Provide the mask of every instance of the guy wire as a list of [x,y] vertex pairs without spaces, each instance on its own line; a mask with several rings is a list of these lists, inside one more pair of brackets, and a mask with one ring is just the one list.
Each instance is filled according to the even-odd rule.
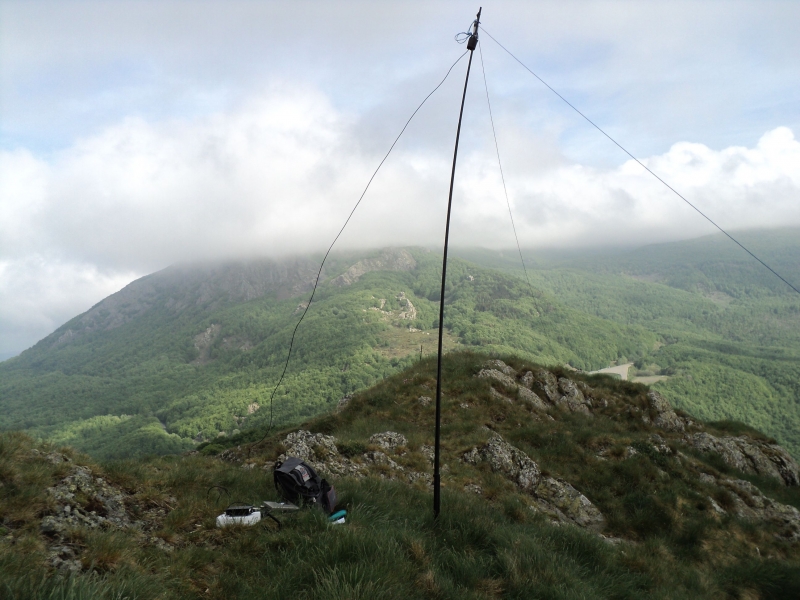
[[730,234],[649,168],[593,121],[583,113],[533,71],[489,33],[484,26],[483,31],[499,46],[532,75],[588,122],[643,168],[721,232],[748,254],[797,293],[800,294],[800,290],[792,284]]
[[514,234],[521,262],[525,276],[527,282],[531,293],[532,298],[535,296],[524,261],[513,217],[501,162],[498,143],[494,124],[493,117],[489,95],[488,85],[486,77],[481,45],[479,41],[478,46],[479,51],[489,113],[500,173],[505,197]]
[[310,307],[317,289],[324,265],[333,247],[338,240],[365,196],[373,180],[403,134],[413,118],[426,102],[444,83],[453,69],[469,51],[465,51],[450,67],[444,77],[439,83],[422,101],[412,113],[371,176],[357,202],[349,214],[346,220],[327,250],[320,265],[310,297],[306,306],[292,333],[287,356],[281,375],[270,397],[270,416],[269,427],[264,435],[255,445],[261,443],[271,432],[273,425],[273,409],[274,397],[287,371],[297,331]]

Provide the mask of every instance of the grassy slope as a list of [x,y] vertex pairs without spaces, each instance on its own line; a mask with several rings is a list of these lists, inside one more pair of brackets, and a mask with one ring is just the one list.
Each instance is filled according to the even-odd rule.
[[[310,509],[285,519],[282,532],[270,527],[214,529],[214,519],[226,502],[206,493],[211,485],[225,485],[233,498],[252,502],[275,497],[267,474],[259,468],[247,469],[204,456],[180,456],[111,463],[94,469],[133,494],[130,506],[137,511],[153,505],[168,506],[171,512],[150,532],[175,548],[167,553],[132,531],[73,531],[70,539],[84,565],[85,572],[65,580],[42,569],[46,553],[37,520],[52,507],[43,489],[67,474],[68,464],[52,464],[31,453],[31,441],[18,434],[0,434],[0,504],[5,530],[0,538],[0,594],[18,598],[165,598],[260,599],[295,597],[328,599],[417,598],[796,598],[800,591],[800,558],[797,548],[775,539],[768,528],[714,515],[705,497],[713,493],[686,461],[647,451],[649,430],[627,410],[598,413],[593,420],[553,410],[554,421],[532,419],[526,407],[492,399],[487,380],[473,378],[486,356],[456,353],[445,361],[443,459],[450,469],[443,476],[443,515],[437,523],[431,517],[431,497],[428,489],[380,479],[378,469],[370,479],[334,481],[349,515],[347,525],[334,527]],[[528,508],[529,499],[492,471],[468,468],[456,458],[487,437],[484,424],[496,430],[535,459],[547,474],[566,478],[587,495],[608,517],[608,533],[630,540],[616,545],[572,527],[554,527]],[[408,452],[394,459],[417,470],[421,461],[420,444],[431,443],[432,407],[421,407],[415,399],[433,385],[434,360],[427,360],[356,396],[341,414],[314,419],[303,427],[336,435],[340,446],[364,442],[370,434],[390,428],[409,437]],[[645,387],[599,378],[586,378],[601,396],[641,405]],[[629,444],[641,449],[638,455],[625,459],[601,461],[594,457],[599,447],[623,448]],[[258,463],[276,457],[284,430],[256,447],[251,458]],[[798,491],[749,478],[778,500],[800,506]],[[482,498],[460,491],[465,482],[479,483],[485,491]],[[503,357],[518,370],[532,365],[519,358]],[[712,462],[702,469],[716,472]]]

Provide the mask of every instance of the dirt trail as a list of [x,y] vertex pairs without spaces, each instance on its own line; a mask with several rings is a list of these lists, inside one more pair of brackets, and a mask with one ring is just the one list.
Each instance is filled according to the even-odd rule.
[[626,363],[626,364],[610,367],[605,368],[597,371],[590,372],[590,374],[605,374],[618,375],[623,380],[628,380],[628,375],[629,369],[634,363]]

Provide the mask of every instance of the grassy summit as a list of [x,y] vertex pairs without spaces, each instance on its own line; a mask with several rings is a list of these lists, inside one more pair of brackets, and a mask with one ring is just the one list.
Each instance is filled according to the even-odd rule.
[[[796,465],[765,435],[735,422],[705,424],[671,408],[641,385],[540,367],[519,357],[456,353],[445,359],[443,419],[443,514],[437,523],[432,519],[429,451],[433,436],[434,361],[427,359],[356,395],[340,409],[253,443],[238,443],[222,451],[211,444],[190,455],[96,464],[72,451],[39,445],[19,433],[0,436],[0,506],[4,530],[0,539],[0,595],[18,598],[687,598],[796,598],[800,593],[800,497]],[[330,525],[312,509],[284,518],[282,531],[271,525],[215,529],[214,519],[228,502],[274,499],[269,465],[284,454],[299,454],[329,474],[349,515],[345,526]],[[736,455],[706,449],[712,441],[730,449],[744,443],[755,460],[734,466]]]

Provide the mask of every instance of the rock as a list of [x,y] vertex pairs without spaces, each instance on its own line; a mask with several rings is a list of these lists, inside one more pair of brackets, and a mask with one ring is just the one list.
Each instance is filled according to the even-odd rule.
[[516,372],[513,368],[506,364],[502,361],[498,359],[494,359],[487,362],[485,365],[486,368],[497,370],[508,376],[512,377],[516,377]]
[[580,412],[587,415],[591,415],[584,396],[582,392],[573,381],[562,377],[558,379],[558,389],[563,393],[555,402],[558,407],[565,408],[573,412]]
[[399,447],[403,447],[407,446],[408,442],[407,438],[401,434],[390,431],[380,433],[376,433],[369,438],[369,443],[377,445],[387,450],[394,450]]
[[325,435],[320,433],[316,434],[303,430],[298,430],[287,435],[283,442],[286,452],[277,457],[279,461],[283,461],[291,455],[302,459],[318,472],[323,474],[335,476],[347,476],[362,477],[366,475],[364,467],[341,455],[336,446],[334,437]]
[[558,387],[558,383],[556,377],[551,373],[543,369],[537,369],[534,374],[535,378],[532,382],[531,389],[541,397],[545,398],[551,403],[555,405],[561,397]]
[[716,478],[709,474],[705,473],[701,473],[698,475],[698,479],[703,483],[707,485],[711,485],[716,484]]
[[65,455],[61,453],[57,452],[51,452],[44,457],[49,462],[53,464],[59,464],[65,462],[71,462],[69,458]]
[[416,268],[417,264],[416,261],[408,251],[403,249],[393,249],[389,250],[385,250],[379,257],[363,259],[353,265],[344,273],[335,278],[331,281],[331,285],[338,286],[348,286],[360,279],[360,277],[367,273],[380,270],[393,271],[410,271]]
[[339,412],[343,410],[349,403],[352,397],[353,396],[347,395],[346,395],[338,401],[336,408],[336,412]]
[[712,508],[716,514],[721,516],[727,514],[725,510],[711,497],[710,496],[706,499],[708,499],[710,503]]
[[435,450],[433,446],[429,445],[422,445],[420,448],[420,452],[426,457],[431,464],[434,462],[435,454]]
[[676,431],[683,432],[686,426],[683,420],[676,414],[667,400],[657,391],[651,390],[647,395],[650,410],[656,414],[652,422],[655,426],[668,431]]
[[482,461],[488,462],[492,470],[503,474],[524,491],[532,494],[540,481],[540,472],[536,463],[520,450],[504,441],[501,436],[495,435],[480,449],[474,448],[463,456],[462,460],[470,464],[476,464]]
[[476,484],[471,483],[467,483],[464,487],[464,491],[478,495],[482,495],[483,491],[481,486]]
[[496,369],[482,369],[477,375],[478,378],[486,378],[493,379],[510,388],[514,388],[518,387],[514,378]]
[[534,376],[532,371],[528,371],[520,378],[520,384],[529,389],[530,389],[534,381]]
[[546,410],[548,407],[540,397],[535,393],[531,391],[525,387],[519,386],[517,392],[518,398],[533,405],[537,409],[542,410]]
[[428,486],[432,486],[433,479],[431,473],[425,473],[414,471],[410,471],[406,473],[406,478],[409,483],[412,484],[419,482],[426,484]]
[[369,462],[378,465],[385,465],[396,470],[402,471],[403,469],[384,453],[380,451],[372,451],[364,453],[363,458]]
[[279,456],[279,461],[284,461],[288,457],[292,456],[300,458],[315,468],[318,462],[323,462],[330,457],[338,457],[339,453],[335,443],[335,438],[320,433],[314,434],[305,430],[298,430],[287,435],[283,443],[286,449],[285,453]]
[[425,396],[420,396],[418,399],[418,403],[423,406],[428,406],[432,401],[431,397]]
[[656,452],[663,454],[670,455],[673,453],[671,448],[668,446],[663,438],[657,434],[652,434],[650,437],[651,445]]
[[605,519],[601,512],[585,496],[564,480],[550,477],[543,477],[537,487],[535,493],[539,509],[562,522],[570,522],[582,527],[597,531],[601,530],[605,525]]
[[767,476],[777,479],[787,486],[795,486],[800,484],[800,467],[788,453],[785,449],[778,445],[744,436],[735,437],[729,436],[717,437],[705,432],[700,432],[685,436],[686,443],[702,452],[713,452],[719,454],[725,463],[736,469],[745,473]]
[[497,391],[494,387],[490,387],[490,397],[496,400],[501,400],[506,402],[513,405],[513,401],[511,399]]
[[779,531],[777,536],[791,542],[800,542],[800,511],[794,507],[776,502],[764,496],[758,488],[745,480],[728,479],[720,480],[720,484],[734,492],[733,496],[734,504],[733,512],[742,519],[770,522],[778,526]]

